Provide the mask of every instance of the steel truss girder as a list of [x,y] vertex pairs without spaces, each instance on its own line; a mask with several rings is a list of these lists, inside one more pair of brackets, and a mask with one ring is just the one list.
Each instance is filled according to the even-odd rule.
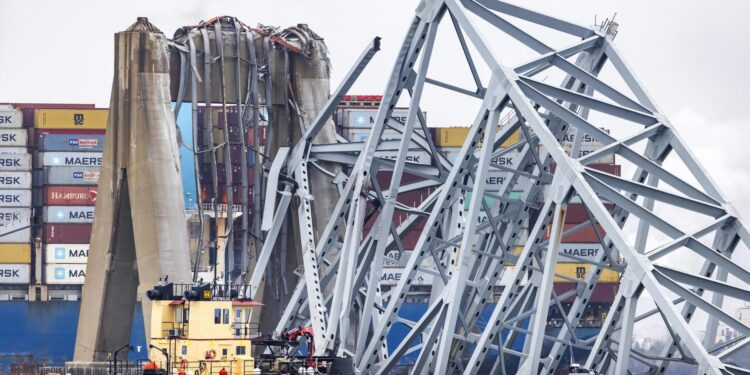
[[[748,231],[616,50],[608,29],[583,27],[497,0],[425,0],[421,2],[400,50],[368,140],[362,144],[310,146],[309,136],[294,148],[284,173],[298,180],[313,160],[342,162],[347,172],[341,196],[321,237],[314,240],[313,256],[276,330],[317,319],[322,314],[329,324],[323,334],[324,348],[334,353],[352,355],[359,373],[388,373],[407,352],[420,353],[411,373],[480,373],[489,353],[495,353],[492,372],[505,373],[506,356],[520,357],[522,373],[553,373],[570,347],[592,349],[584,366],[606,373],[627,373],[630,359],[647,365],[655,372],[677,361],[696,365],[703,374],[747,371],[725,364],[725,357],[748,341],[726,346],[699,340],[693,332],[692,317],[698,308],[712,316],[705,328],[714,333],[720,321],[746,335],[750,329],[720,310],[725,299],[750,300],[743,287],[726,282],[729,276],[750,285],[750,275],[732,260],[735,248],[749,240]],[[427,84],[481,99],[481,106],[455,164],[438,155],[427,130],[419,100]],[[589,225],[605,250],[589,261],[592,270],[573,292],[558,297],[552,289],[560,239]],[[477,88],[473,92],[426,77],[433,47],[441,46],[435,32],[447,15],[457,32],[464,57]],[[621,287],[598,337],[580,341],[575,332],[603,269],[622,270]],[[540,55],[512,69],[501,63],[468,14],[475,15]],[[633,330],[648,317],[661,317],[670,333],[670,345],[661,355],[653,356],[631,349]],[[404,267],[403,278],[388,292],[381,290],[380,279],[384,266],[395,263],[384,256],[388,249],[404,250],[401,241],[407,233],[420,225],[424,228],[408,260],[396,263]],[[435,277],[429,311],[416,323],[397,316],[420,276]],[[558,50],[514,24],[513,17],[580,38],[579,42]],[[636,169],[630,180],[585,167],[606,155],[617,155]],[[687,252],[705,261],[699,274],[667,266],[657,262],[676,252]],[[574,295],[574,301],[563,315],[564,327],[554,337],[545,333],[548,308]],[[575,134],[571,155],[577,155],[584,134],[602,143],[602,148],[582,158],[572,157],[560,146],[564,135]],[[396,201],[398,195],[420,186],[435,186],[424,204],[411,208]],[[662,216],[657,208],[667,206],[702,218],[698,230]],[[564,229],[566,205],[583,203],[589,221]],[[409,327],[407,337],[389,357],[385,338],[396,323]],[[620,119],[626,133],[603,132],[592,111]],[[663,164],[668,157],[683,162],[696,184],[669,171]],[[413,165],[405,156],[414,146],[431,154],[432,165]],[[598,74],[604,64],[612,64],[627,88],[605,82]],[[497,191],[488,191],[484,178],[491,170],[510,173]],[[557,70],[566,75],[559,87],[532,78],[542,72]],[[378,216],[369,235],[362,237],[367,204],[374,204]],[[510,152],[519,152],[519,163],[510,167],[494,164],[492,158]],[[408,102],[408,118],[401,124],[390,116],[396,104]],[[404,171],[427,179],[425,185],[400,186]],[[479,324],[480,311],[497,297],[491,318],[486,324]],[[510,150],[499,147],[515,131],[520,131],[523,139]],[[644,298],[654,302],[656,309],[638,316],[636,308]],[[399,141],[381,141],[384,129],[394,129],[403,135]],[[392,171],[389,187],[380,187],[376,178],[378,171]],[[489,68],[492,76],[483,84],[475,66],[481,62]],[[630,221],[639,226],[633,242],[629,241],[624,229]],[[652,245],[655,230],[671,238],[667,244]],[[394,160],[379,158],[377,152],[387,150],[398,152]],[[396,211],[407,214],[400,226],[391,222]],[[328,104],[334,106],[345,92],[338,91]],[[519,238],[526,224],[532,229],[525,240]],[[522,191],[520,200],[509,198],[514,188]],[[675,292],[681,299],[666,298],[665,289]],[[704,290],[713,292],[711,302],[702,298]],[[523,351],[512,350],[513,343],[522,341]],[[488,221],[475,221],[484,209]],[[550,352],[542,351],[544,342],[552,342]],[[515,245],[524,246],[520,254],[511,253]],[[532,223],[531,213],[538,210],[541,215]],[[324,122],[330,115],[329,111],[318,118]],[[702,244],[714,237],[713,247]],[[275,215],[284,215],[285,203]],[[461,209],[467,199],[468,214]],[[413,132],[419,126],[425,136]]]

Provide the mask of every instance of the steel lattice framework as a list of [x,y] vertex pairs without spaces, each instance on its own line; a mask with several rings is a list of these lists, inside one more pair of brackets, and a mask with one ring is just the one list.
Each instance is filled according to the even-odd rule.
[[[296,213],[307,227],[326,225],[321,238],[303,234],[304,272],[276,331],[303,324],[315,326],[316,351],[352,356],[359,373],[388,373],[406,353],[419,353],[411,373],[504,373],[511,357],[520,361],[519,373],[554,373],[565,353],[575,347],[591,350],[583,366],[602,373],[626,374],[630,365],[656,375],[671,366],[693,366],[702,374],[737,374],[750,372],[733,364],[729,357],[747,344],[750,328],[723,310],[725,300],[750,301],[750,273],[733,260],[734,249],[746,248],[750,233],[612,44],[617,24],[585,27],[497,0],[424,0],[419,4],[390,76],[371,132],[365,143],[312,144],[313,139],[378,48],[377,40],[366,50],[295,148],[281,150],[270,168],[263,227],[268,233],[250,283],[253,295],[284,218],[293,199],[301,200]],[[438,153],[419,104],[426,89],[450,90],[482,101],[458,158],[453,163]],[[581,230],[594,230],[604,249],[594,260],[576,259],[591,264],[591,271],[575,290],[559,295],[552,289],[561,238]],[[473,91],[427,77],[440,23],[455,29],[468,70],[477,86]],[[602,270],[621,271],[620,289],[598,336],[588,340],[579,339],[575,333]],[[319,161],[342,163],[347,174],[335,174],[331,181],[340,185],[340,197],[328,223],[311,223],[311,195],[306,174]],[[503,64],[479,29],[491,28],[529,47],[537,56],[515,68]],[[379,283],[388,250],[404,251],[401,240],[414,227],[422,231],[410,257],[400,261],[406,272],[396,286],[384,292]],[[434,277],[429,308],[420,321],[407,321],[398,314],[419,277]],[[634,325],[647,321],[660,323],[670,341],[656,356],[632,348]],[[614,154],[634,172],[628,179],[590,168],[600,158]],[[516,24],[550,30],[573,37],[575,43],[556,49]],[[562,329],[554,336],[546,333],[548,309],[572,298]],[[569,203],[584,203],[589,222],[570,226],[563,225]],[[418,207],[407,207],[396,200],[401,194],[432,187],[432,194]],[[406,339],[389,355],[385,338],[396,325],[409,329]],[[720,345],[713,340],[720,322],[738,332],[740,338]],[[495,170],[511,173],[498,190],[487,190],[486,177]],[[433,156],[429,166],[407,162],[408,151],[420,148]],[[604,145],[595,152],[577,158],[584,135]],[[565,77],[559,85],[547,84],[539,75],[556,71]],[[402,122],[391,116],[394,107],[408,102],[408,117]],[[363,223],[374,215],[366,206],[375,206],[376,225],[363,239]],[[498,165],[496,159],[512,152],[518,155],[514,166]],[[689,259],[701,262],[699,271],[666,259]],[[479,321],[480,312],[490,303],[495,303],[490,321]],[[508,148],[500,147],[515,132],[521,132],[521,141]],[[392,171],[388,186],[381,186],[377,177],[380,171]],[[387,128],[402,133],[399,141],[381,137]],[[572,150],[562,148],[563,136],[574,134]],[[402,183],[404,173],[421,177],[423,181]],[[490,71],[489,81],[480,78],[479,65]],[[668,163],[676,163],[686,171],[677,175]],[[396,152],[396,159],[381,156],[383,151]],[[518,340],[523,342],[523,351],[511,349]],[[492,295],[502,277],[502,293]],[[599,74],[608,66],[611,78]],[[487,221],[475,220],[486,211]],[[396,214],[407,219],[393,222]],[[528,225],[528,239],[521,235]],[[701,341],[698,330],[707,332]]]

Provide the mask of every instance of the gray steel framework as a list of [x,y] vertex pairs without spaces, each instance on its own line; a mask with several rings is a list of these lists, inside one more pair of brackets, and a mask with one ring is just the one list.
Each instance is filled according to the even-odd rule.
[[[408,353],[418,353],[410,373],[504,373],[511,357],[520,361],[519,373],[553,373],[571,347],[591,351],[583,366],[601,373],[662,372],[668,367],[685,366],[702,374],[748,374],[729,358],[747,345],[750,328],[721,309],[727,300],[750,301],[750,273],[732,259],[735,250],[746,250],[749,234],[745,225],[629,68],[613,42],[618,25],[611,22],[589,28],[497,0],[425,0],[420,3],[399,52],[369,137],[362,143],[312,145],[312,140],[377,49],[377,41],[368,47],[296,147],[278,152],[269,173],[263,228],[269,231],[247,291],[252,295],[261,277],[280,223],[289,212],[290,199],[300,199],[300,223],[310,223],[306,171],[321,161],[342,163],[346,175],[331,173],[332,182],[340,185],[340,198],[320,238],[306,236],[304,271],[276,331],[307,323],[315,326],[316,351],[353,356],[358,373],[388,373]],[[482,101],[455,163],[438,153],[419,104],[426,89],[450,90]],[[590,264],[591,270],[574,291],[559,295],[552,289],[561,238],[591,227],[605,249],[594,260],[576,259]],[[427,76],[440,25],[454,28],[476,89],[465,89]],[[575,334],[602,270],[621,272],[620,289],[598,336],[584,341]],[[480,31],[491,28],[529,47],[538,56],[514,68],[503,64]],[[388,249],[403,252],[404,235],[417,227],[422,233],[408,260],[397,261],[406,271],[398,284],[386,292],[380,288],[383,266],[395,262],[384,255]],[[418,277],[434,277],[430,307],[418,322],[398,316]],[[669,344],[656,356],[633,348],[633,330],[643,321],[657,322],[667,334]],[[634,173],[629,179],[597,170],[590,165],[609,154]],[[573,43],[558,49],[533,36],[531,31],[543,28],[570,37]],[[564,227],[567,206],[583,202],[589,221]],[[396,200],[402,193],[432,187],[432,194],[415,208]],[[546,333],[548,311],[552,305],[564,312],[564,325],[555,336]],[[397,324],[408,328],[406,339],[390,354],[385,339]],[[737,340],[719,345],[713,340],[720,322],[741,334]],[[493,171],[510,172],[498,190],[489,190],[485,178]],[[429,166],[406,161],[409,150],[424,150],[432,156]],[[584,134],[602,144],[599,150],[578,158]],[[409,113],[403,122],[392,117],[393,108],[406,101]],[[515,152],[519,162],[510,167],[497,164],[495,158]],[[703,262],[699,271],[673,260],[691,258]],[[560,75],[562,82],[555,86],[539,78],[541,73]],[[494,302],[490,321],[479,321],[481,310]],[[518,131],[522,140],[507,149],[500,146]],[[400,140],[383,140],[386,128],[403,134]],[[381,186],[377,177],[380,171],[392,172],[387,186]],[[375,225],[363,238],[363,225],[375,212]],[[565,135],[575,136],[570,153],[561,146]],[[423,181],[402,183],[404,173],[421,177]],[[676,163],[687,171],[678,175],[664,163]],[[572,307],[562,310],[561,301],[573,297]],[[491,73],[489,79],[480,74],[479,64]],[[383,157],[383,151],[396,152],[395,159]],[[513,350],[514,343],[522,343],[523,351]],[[407,219],[394,223],[395,213]],[[520,199],[510,196],[513,191],[522,193]],[[613,74],[599,74],[608,67]],[[486,221],[477,220],[484,210]],[[697,331],[707,332],[703,341]],[[528,226],[528,239],[521,236]]]

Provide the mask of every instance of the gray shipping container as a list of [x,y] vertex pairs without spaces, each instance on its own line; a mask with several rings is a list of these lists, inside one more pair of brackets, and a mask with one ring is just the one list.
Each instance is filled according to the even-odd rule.
[[31,189],[31,172],[5,171],[0,171],[0,189]]
[[0,105],[0,128],[6,129],[9,128],[21,128],[23,125],[23,115],[21,110],[8,105]]
[[103,152],[105,134],[97,134],[59,133],[54,134],[39,134],[37,140],[37,147],[39,151],[56,151]]
[[21,154],[28,153],[28,151],[27,147],[0,147],[0,154]]
[[32,199],[31,190],[0,190],[0,207],[30,207]]
[[0,128],[0,147],[11,147],[28,146],[28,130],[23,128],[19,129],[8,129]]
[[50,166],[93,167],[100,167],[102,162],[102,153],[92,152],[39,152],[36,161],[36,167],[39,168]]
[[8,154],[4,154],[0,153],[0,171],[31,171],[31,154],[27,153]]
[[0,264],[0,284],[28,284],[30,281],[30,264]]
[[31,212],[32,212],[31,208],[3,208],[0,212],[0,243],[22,243],[30,241],[30,234]]
[[95,206],[47,206],[43,208],[43,220],[47,223],[93,223]]
[[40,170],[34,172],[39,174],[39,176],[35,176],[35,186],[50,185],[97,185],[99,177],[99,167],[46,167]]

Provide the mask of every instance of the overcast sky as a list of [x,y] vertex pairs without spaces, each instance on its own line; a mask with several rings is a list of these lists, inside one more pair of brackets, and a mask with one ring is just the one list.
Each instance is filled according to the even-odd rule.
[[[352,93],[377,94],[382,91],[400,43],[417,5],[417,1],[311,1],[307,0],[241,1],[169,1],[135,0],[114,3],[90,0],[10,1],[0,0],[0,48],[3,52],[0,62],[0,102],[41,102],[92,103],[108,107],[113,67],[113,33],[126,29],[139,16],[146,16],[170,37],[178,27],[223,14],[234,15],[251,25],[259,23],[283,27],[305,22],[326,40],[333,65],[332,83],[334,87],[371,38],[377,35],[383,38],[382,51],[375,58]],[[745,192],[750,183],[750,149],[745,138],[749,115],[746,91],[750,84],[750,60],[749,3],[744,1],[610,0],[577,0],[555,1],[530,0],[523,2],[525,6],[585,25],[593,24],[595,15],[600,20],[616,13],[620,28],[616,43],[655,100],[680,132],[742,216],[750,216],[750,196]],[[431,125],[442,126],[462,122],[456,102],[439,98],[425,98],[434,106],[426,108]],[[508,59],[523,54],[512,47],[507,49],[498,41],[498,47]],[[436,68],[445,77],[452,67],[435,62]],[[454,53],[455,49],[447,48],[441,56]],[[472,119],[474,109],[465,113]]]

